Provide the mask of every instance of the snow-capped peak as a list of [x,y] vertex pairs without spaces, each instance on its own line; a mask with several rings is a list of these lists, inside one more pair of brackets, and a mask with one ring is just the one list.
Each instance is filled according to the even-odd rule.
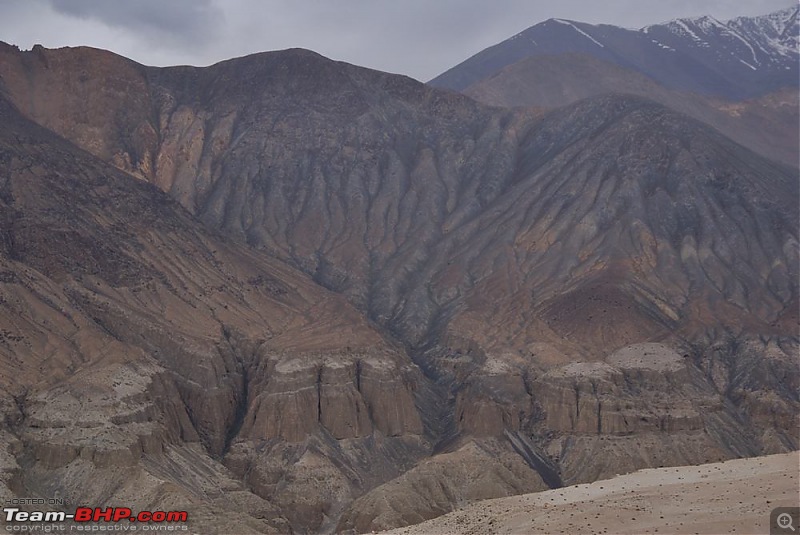
[[674,47],[681,41],[686,40],[692,47],[712,50],[719,61],[730,60],[755,71],[765,65],[774,66],[788,60],[798,61],[798,7],[790,7],[766,15],[753,17],[738,17],[722,22],[709,15],[697,17],[676,19],[662,24],[648,26],[640,30],[646,34],[659,33],[659,30],[666,30],[674,37],[662,36],[659,39]]

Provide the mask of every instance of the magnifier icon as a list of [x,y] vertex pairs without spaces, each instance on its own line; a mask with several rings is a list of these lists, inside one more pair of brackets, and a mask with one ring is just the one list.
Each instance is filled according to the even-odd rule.
[[792,516],[788,513],[782,513],[776,517],[777,525],[782,529],[789,529],[793,532],[797,532],[793,526],[793,521]]

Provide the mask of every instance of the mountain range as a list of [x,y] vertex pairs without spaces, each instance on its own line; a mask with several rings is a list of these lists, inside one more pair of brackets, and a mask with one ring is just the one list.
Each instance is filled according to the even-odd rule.
[[[335,61],[302,49],[257,54],[205,67],[147,67],[106,51],[82,47],[25,51],[0,43],[0,444],[0,498],[60,495],[71,503],[189,510],[192,526],[215,532],[364,532],[421,522],[470,502],[587,482],[642,468],[692,464],[799,449],[800,375],[798,368],[798,169],[731,140],[705,100],[672,109],[677,93],[636,69],[588,54],[568,56],[581,72],[625,70],[607,81],[638,79],[658,101],[631,94],[593,94],[574,102],[553,101],[552,107],[489,106],[458,92]],[[602,50],[626,30],[550,21],[522,33],[540,39],[565,30]],[[751,44],[798,14],[725,23]],[[739,79],[739,94],[776,95],[770,72],[785,72],[765,59],[761,78]],[[715,72],[733,74],[727,59]],[[521,59],[547,66],[548,57]],[[660,35],[654,26],[635,35]]]
[[595,25],[559,19],[549,19],[473,56],[430,81],[432,86],[461,90],[517,61],[534,56],[568,53],[582,53],[643,74],[668,88],[738,100],[755,97],[789,86],[797,86],[798,76],[798,7],[794,6],[759,17],[741,17],[726,21],[719,21],[709,16],[680,19],[635,30],[606,25]]
[[795,166],[800,162],[798,70],[798,8],[788,8],[765,16],[737,18],[723,23],[707,16],[691,19],[680,19],[634,31],[611,26],[599,26],[553,19],[538,24],[503,42],[477,54],[431,81],[432,86],[458,90],[488,105],[509,107],[518,106],[549,108],[571,104],[583,98],[611,93],[626,93],[645,97],[707,123],[735,141],[767,157]]

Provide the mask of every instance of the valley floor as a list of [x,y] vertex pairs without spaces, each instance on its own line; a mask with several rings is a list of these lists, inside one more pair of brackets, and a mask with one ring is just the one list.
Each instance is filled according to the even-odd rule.
[[394,535],[443,534],[481,534],[590,533],[594,534],[625,533],[691,534],[752,533],[769,533],[770,512],[777,507],[798,507],[800,485],[800,453],[781,454],[694,466],[648,469],[602,481],[531,494],[484,501],[424,523],[387,532]]

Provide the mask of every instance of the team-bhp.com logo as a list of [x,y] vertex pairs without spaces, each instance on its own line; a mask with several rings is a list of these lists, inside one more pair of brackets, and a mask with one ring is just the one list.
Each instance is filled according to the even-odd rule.
[[98,508],[78,507],[74,515],[74,522],[97,522],[101,521],[112,522],[118,522],[126,520],[132,522],[186,522],[189,514],[185,511],[172,511],[168,512],[162,511],[146,511],[140,512],[134,515],[131,509],[122,507],[102,509]]
[[7,507],[3,508],[6,524],[39,522],[46,523],[54,523],[71,521],[79,524],[84,523],[144,523],[148,524],[177,523],[187,523],[189,514],[185,511],[142,511],[135,514],[130,508],[122,507],[95,508],[85,507],[77,507],[74,513],[67,513],[63,511],[25,511],[15,507]]

